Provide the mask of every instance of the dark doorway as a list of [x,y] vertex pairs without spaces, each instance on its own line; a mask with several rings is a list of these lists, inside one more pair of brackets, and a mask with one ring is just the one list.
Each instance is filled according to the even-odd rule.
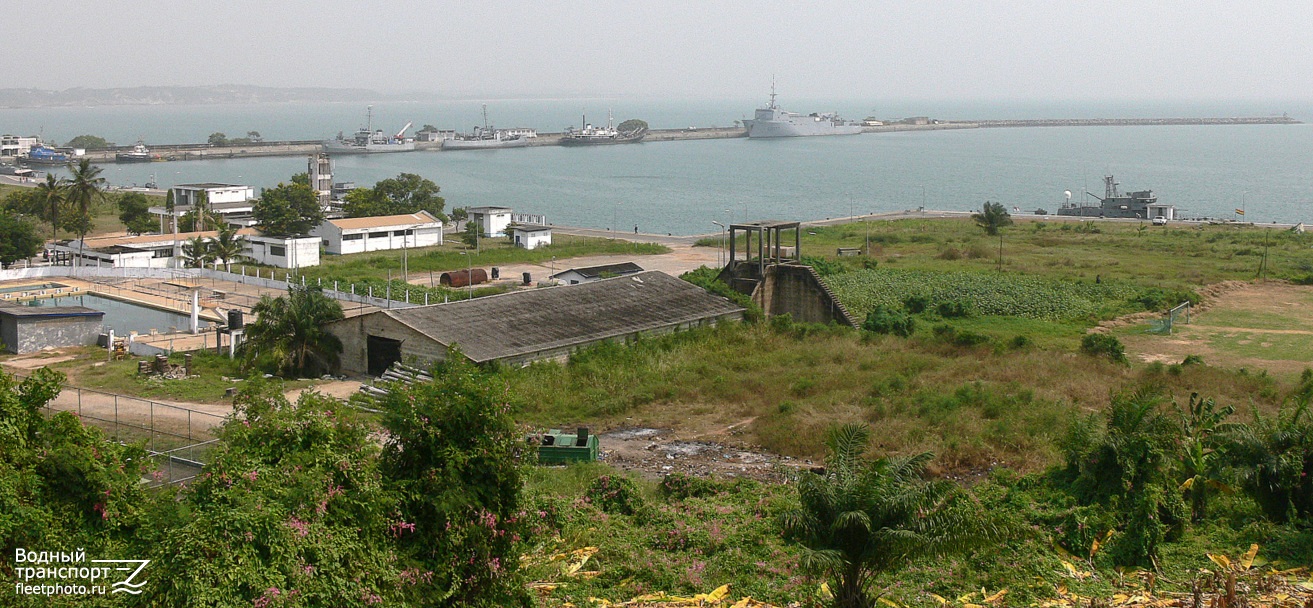
[[393,364],[401,360],[401,341],[370,335],[367,338],[367,365],[368,373],[372,376],[379,376]]

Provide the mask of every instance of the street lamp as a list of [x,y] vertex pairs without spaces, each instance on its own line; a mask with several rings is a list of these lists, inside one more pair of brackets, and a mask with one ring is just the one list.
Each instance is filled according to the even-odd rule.
[[718,253],[718,266],[722,267],[724,266],[723,257],[725,237],[725,232],[726,228],[725,225],[718,221],[713,220],[712,223],[721,228],[722,235],[718,245],[717,255]]

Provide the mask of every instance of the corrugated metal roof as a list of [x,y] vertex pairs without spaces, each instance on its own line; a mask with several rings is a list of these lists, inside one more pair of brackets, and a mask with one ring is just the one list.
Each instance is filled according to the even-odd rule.
[[619,276],[643,272],[643,269],[635,263],[631,262],[620,263],[579,268],[572,268],[552,275],[552,278],[557,278],[567,273],[574,272],[586,278],[596,278],[605,274],[609,274]]
[[340,229],[361,229],[398,226],[398,227],[411,225],[419,223],[435,223],[440,221],[425,211],[421,211],[417,213],[397,215],[351,218],[329,220],[329,222]]
[[480,362],[511,358],[710,319],[742,312],[742,308],[695,285],[657,271],[643,273],[573,286],[550,287],[502,294],[446,304],[375,312],[390,317],[446,346],[457,345],[469,359]]

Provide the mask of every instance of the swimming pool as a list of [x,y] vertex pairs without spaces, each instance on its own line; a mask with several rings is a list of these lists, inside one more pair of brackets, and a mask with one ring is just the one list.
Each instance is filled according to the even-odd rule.
[[38,292],[45,290],[62,289],[69,288],[69,286],[57,283],[43,283],[41,284],[31,284],[6,287],[0,288],[0,293]]
[[[152,329],[160,333],[167,333],[171,331],[185,331],[189,326],[190,318],[186,315],[99,296],[92,294],[75,295],[33,300],[21,305],[42,307],[57,306],[80,306],[104,312],[104,326],[119,335],[125,335],[132,331],[148,335]],[[208,327],[211,323],[202,319],[200,323],[201,327]]]

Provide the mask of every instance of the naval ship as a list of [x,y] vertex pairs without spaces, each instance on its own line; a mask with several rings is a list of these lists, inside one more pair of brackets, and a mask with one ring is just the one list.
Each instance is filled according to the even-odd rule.
[[340,132],[335,140],[328,140],[323,143],[326,152],[330,154],[363,154],[412,151],[416,148],[413,139],[404,138],[405,133],[413,124],[409,122],[394,136],[389,136],[381,130],[372,130],[372,106],[368,106],[367,111],[367,125],[361,128],[350,138],[346,138]]
[[646,123],[639,121],[627,121],[620,125],[633,124],[639,125],[621,130],[613,125],[613,119],[609,110],[607,127],[595,126],[587,122],[586,115],[582,117],[581,128],[577,129],[570,127],[564,131],[559,142],[563,146],[581,146],[637,143],[643,140],[648,131]]
[[1161,217],[1167,219],[1174,219],[1175,207],[1171,205],[1159,205],[1152,190],[1120,193],[1119,184],[1112,175],[1106,175],[1104,179],[1105,185],[1105,197],[1099,197],[1092,193],[1085,193],[1099,201],[1099,205],[1086,205],[1084,201],[1074,204],[1068,203],[1059,208],[1057,214],[1061,216],[1069,216],[1148,219]]
[[523,147],[528,145],[528,140],[518,135],[509,135],[504,131],[488,126],[486,103],[483,107],[484,126],[474,126],[471,133],[467,135],[462,134],[453,139],[443,140],[441,150],[478,150]]
[[847,122],[834,113],[814,113],[807,115],[784,111],[777,106],[775,100],[776,94],[773,84],[768,107],[756,109],[754,119],[743,121],[748,137],[753,138],[771,138],[809,136],[858,134],[862,132],[861,125]]

